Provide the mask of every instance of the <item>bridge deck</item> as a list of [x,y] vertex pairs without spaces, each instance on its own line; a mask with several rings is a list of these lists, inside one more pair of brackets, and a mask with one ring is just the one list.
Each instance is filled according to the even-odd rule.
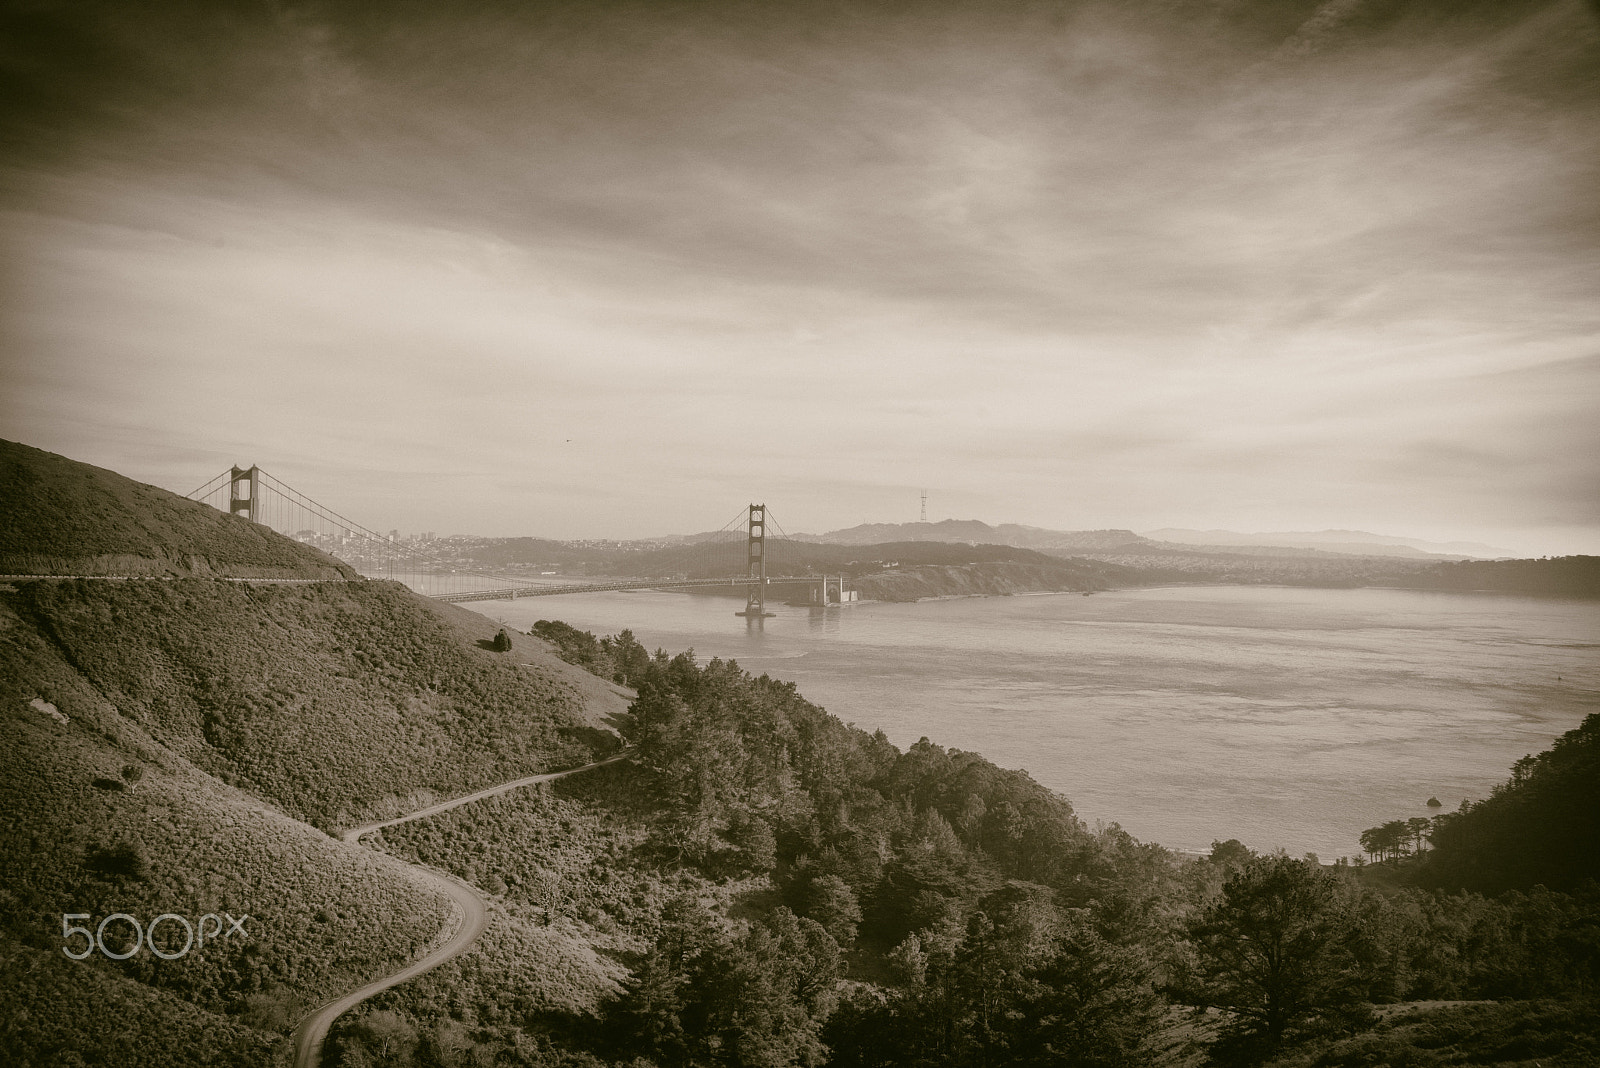
[[[762,580],[751,576],[737,576],[728,578],[668,580],[655,579],[606,582],[535,585],[439,595],[435,599],[451,603],[584,593],[652,589],[678,589],[726,586],[747,586],[759,584]],[[824,576],[808,576],[769,577],[765,580],[768,585],[783,584],[819,583],[824,581]]]

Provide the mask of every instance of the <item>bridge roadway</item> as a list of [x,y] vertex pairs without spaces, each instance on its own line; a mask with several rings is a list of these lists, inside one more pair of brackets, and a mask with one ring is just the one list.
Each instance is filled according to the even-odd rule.
[[[606,582],[535,585],[440,595],[434,599],[451,603],[584,593],[648,589],[680,589],[725,586],[747,586],[760,584],[763,580],[754,576],[737,576],[725,578],[670,580],[653,579]],[[786,584],[813,584],[825,582],[824,576],[801,576],[769,577],[765,580],[767,585]]]

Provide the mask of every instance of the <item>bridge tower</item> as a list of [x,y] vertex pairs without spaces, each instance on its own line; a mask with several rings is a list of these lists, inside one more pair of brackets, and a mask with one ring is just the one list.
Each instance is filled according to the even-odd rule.
[[[251,522],[260,522],[259,498],[260,482],[260,474],[258,466],[253,465],[246,470],[235,466],[231,469],[230,514],[244,513]],[[247,492],[241,495],[241,486],[245,487]]]
[[773,615],[765,611],[765,589],[767,582],[765,544],[765,504],[750,504],[748,514],[747,555],[747,577],[759,580],[748,586],[747,605],[746,610],[734,614],[751,619],[761,619]]

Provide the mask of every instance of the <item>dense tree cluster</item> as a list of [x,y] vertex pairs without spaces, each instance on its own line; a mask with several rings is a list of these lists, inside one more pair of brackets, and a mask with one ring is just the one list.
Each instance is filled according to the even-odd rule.
[[1363,832],[1360,837],[1361,846],[1370,859],[1377,860],[1394,859],[1419,853],[1425,848],[1433,833],[1436,821],[1423,817],[1413,817],[1406,820],[1393,820]]
[[642,675],[650,661],[649,653],[637,641],[630,630],[625,629],[615,636],[598,638],[591,632],[579,630],[561,621],[540,620],[533,624],[530,633],[550,643],[561,658],[602,678],[625,684]]
[[1314,1022],[1323,1022],[1358,1003],[1362,994],[1357,913],[1335,877],[1313,863],[1284,856],[1253,857],[1227,878],[1218,897],[1205,906],[1191,922],[1189,934],[1194,947],[1193,1000],[1227,1009],[1232,1015],[1217,1049],[1227,1060],[1257,1061],[1279,1049],[1289,1037]]
[[[1094,1063],[1135,1063],[1148,1051],[1159,1010],[1157,940],[1173,918],[1158,900],[1182,892],[1178,858],[1111,829],[1091,833],[1063,800],[1020,774],[923,740],[902,754],[884,738],[847,727],[783,684],[717,660],[702,666],[688,655],[652,657],[634,680],[639,689],[629,732],[637,763],[562,782],[559,796],[485,802],[384,833],[392,848],[502,890],[508,909],[618,943],[631,974],[621,994],[596,1010],[607,1023],[588,1039],[580,1026],[567,1033],[607,1059],[644,1054],[660,1065],[875,1063],[989,1063],[1024,1052],[1041,1065],[1069,1051]],[[531,1033],[526,1019],[488,1024],[478,1037],[507,1056]],[[882,980],[844,993],[833,980],[847,962]],[[426,1016],[425,1005],[400,995],[385,1005]]]
[[1430,838],[1432,847],[1418,877],[1425,885],[1468,888],[1491,892],[1542,885],[1554,889],[1573,889],[1600,878],[1600,716],[1598,712],[1557,740],[1551,749],[1515,762],[1511,776],[1484,801],[1464,806],[1460,812],[1438,817]]
[[[1369,885],[1362,871],[1279,856],[1258,857],[1235,841],[1215,843],[1211,859],[1196,864],[1135,841],[1114,827],[1090,833],[1061,798],[978,757],[921,741],[902,754],[882,738],[844,726],[777,681],[749,676],[732,663],[657,655],[640,676],[631,731],[649,814],[643,840],[653,864],[681,864],[710,878],[771,878],[785,906],[816,922],[860,972],[822,1032],[834,1063],[862,1065],[1048,1063],[1051,1057],[1086,1064],[1144,1063],[1163,1043],[1162,1013],[1170,1003],[1217,1006],[1228,1020],[1211,1048],[1218,1062],[1258,1062],[1293,1043],[1362,1027],[1365,1005],[1414,998],[1540,997],[1591,990],[1599,966],[1596,896],[1535,890],[1496,897]],[[1418,850],[1435,823],[1398,821],[1372,842],[1384,854]],[[1571,739],[1525,768],[1525,779],[1553,765],[1574,768],[1587,750]],[[1571,773],[1550,791],[1567,805],[1584,794]]]
[[821,1025],[834,1008],[840,960],[839,945],[814,921],[797,916],[781,905],[741,930],[730,930],[694,896],[681,896],[666,903],[658,935],[637,964],[627,994],[614,1012],[619,1031],[618,1052],[644,1053],[664,1068],[723,1065],[763,1068],[824,1064],[827,1052],[820,1039]]
[[686,655],[654,658],[640,678],[630,735],[653,810],[648,841],[658,862],[686,864],[712,876],[770,876],[785,903],[869,972],[882,972],[885,981],[855,988],[824,1032],[837,1064],[1004,1063],[1075,1056],[1087,1063],[1138,1063],[1152,1041],[1160,942],[1182,888],[1178,859],[1158,848],[1141,846],[1114,827],[1096,834],[1083,826],[1067,802],[1018,772],[1005,772],[974,754],[946,750],[924,739],[902,754],[882,736],[849,728],[799,696],[792,685],[749,675],[731,661],[700,665]]
[[1361,846],[1373,860],[1404,861],[1399,870],[1409,881],[1422,886],[1495,892],[1536,887],[1571,890],[1600,879],[1600,714],[1592,714],[1578,727],[1558,738],[1550,750],[1515,761],[1510,777],[1481,802],[1464,801],[1459,811],[1433,817],[1391,821],[1362,833]]
[[833,1064],[854,1066],[929,1065],[1044,1065],[1125,1066],[1149,1063],[1156,1052],[1163,1001],[1157,993],[1152,957],[1138,946],[1118,946],[1103,936],[1081,910],[1060,910],[1046,887],[1013,880],[983,897],[964,921],[955,913],[909,936],[886,956],[889,983],[858,986],[830,1024],[827,1037],[835,1052]]

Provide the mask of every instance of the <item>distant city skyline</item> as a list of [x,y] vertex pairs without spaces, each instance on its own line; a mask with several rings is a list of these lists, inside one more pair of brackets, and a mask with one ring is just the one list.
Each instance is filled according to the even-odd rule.
[[1531,556],[1600,551],[1600,17],[1581,0],[1023,0],[1008,4],[851,2],[463,4],[384,11],[351,4],[6,4],[0,195],[0,435],[185,493],[232,464],[255,465],[376,530],[631,540],[714,529],[749,501],[765,501],[788,530],[816,533],[881,521],[950,518],[1058,529],[1358,530],[1436,542],[1475,541]]

